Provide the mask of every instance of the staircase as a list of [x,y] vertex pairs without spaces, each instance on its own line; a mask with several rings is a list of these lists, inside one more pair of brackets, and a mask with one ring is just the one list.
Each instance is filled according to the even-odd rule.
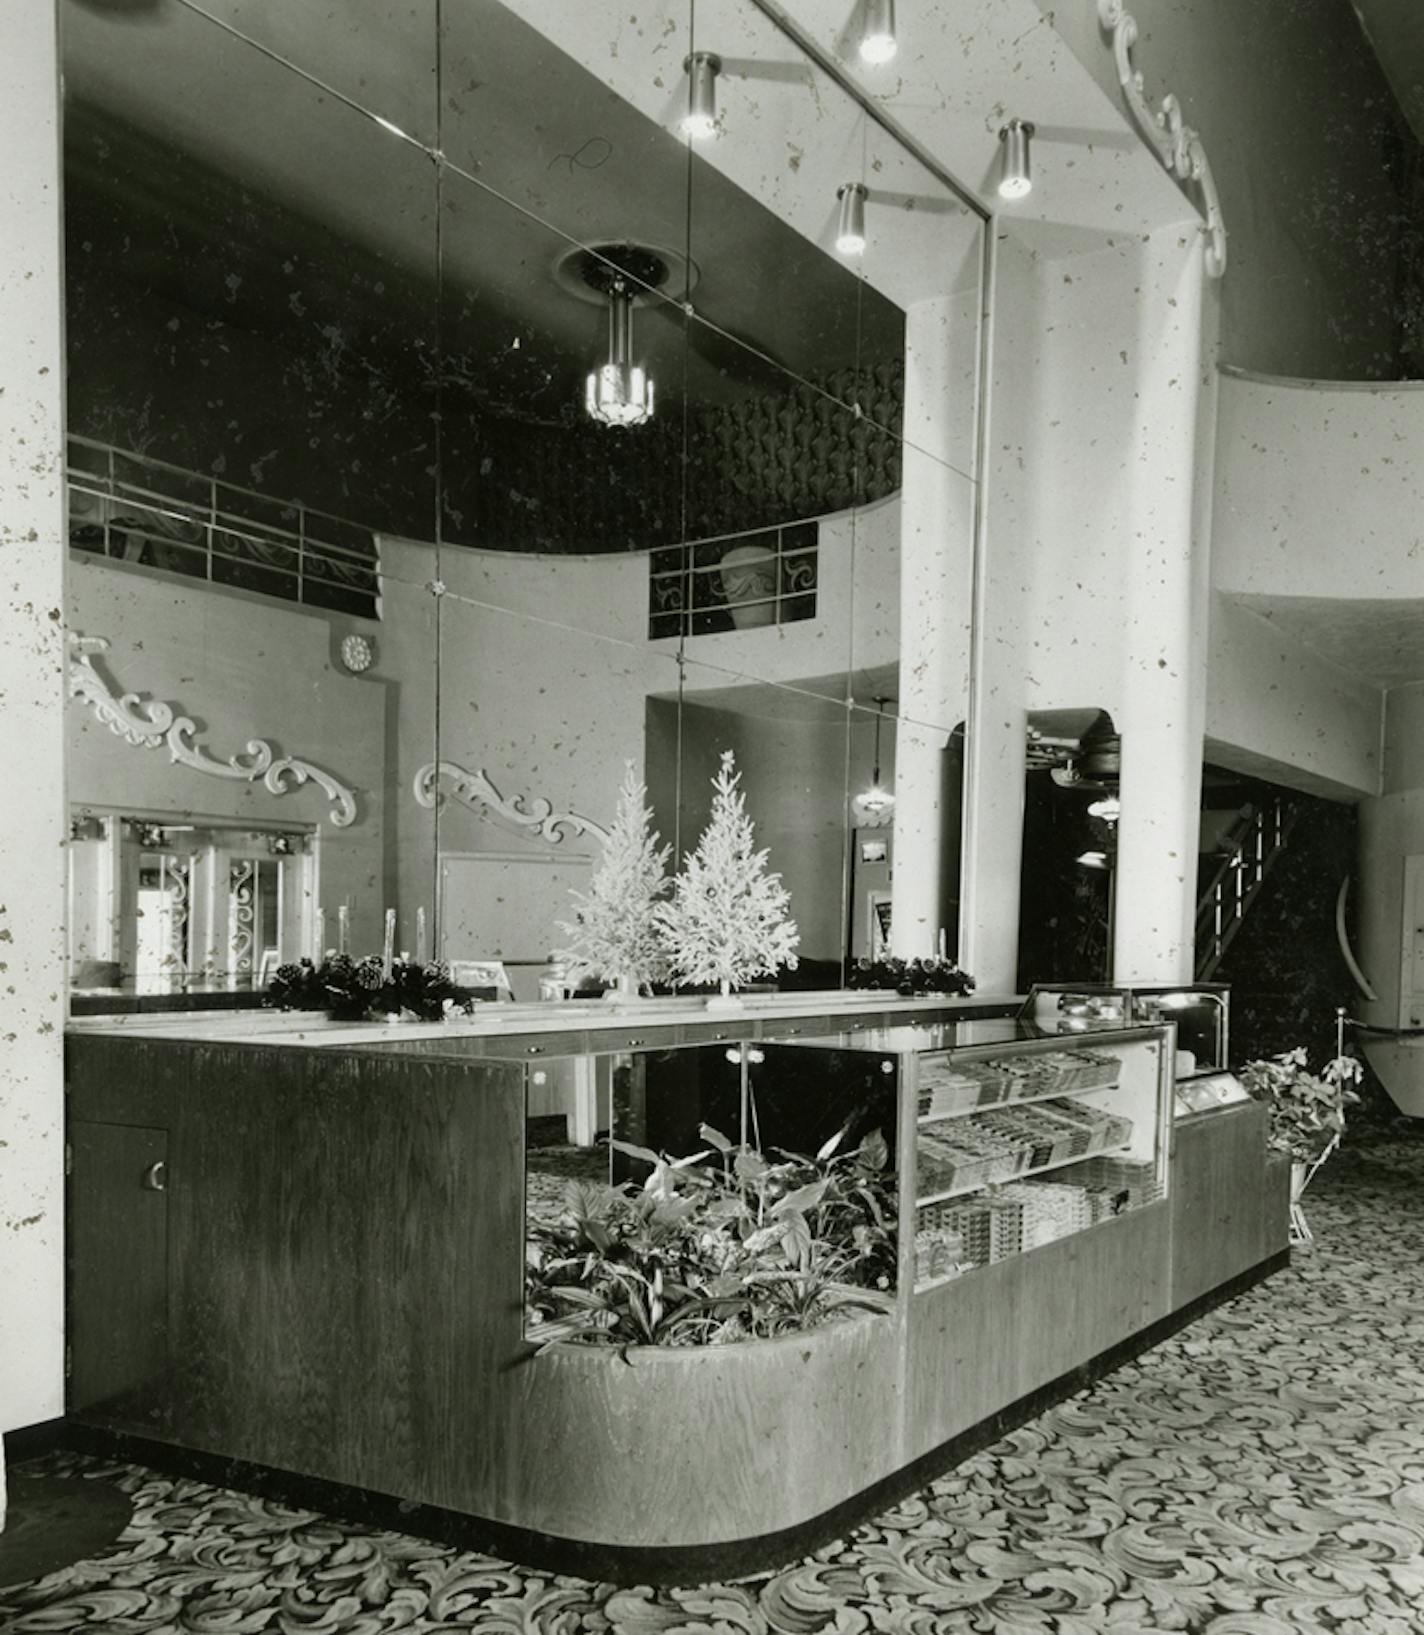
[[1226,835],[1226,850],[1198,899],[1195,927],[1196,981],[1211,980],[1261,889],[1269,870],[1285,846],[1298,815],[1297,806],[1278,795],[1261,806],[1249,809]]

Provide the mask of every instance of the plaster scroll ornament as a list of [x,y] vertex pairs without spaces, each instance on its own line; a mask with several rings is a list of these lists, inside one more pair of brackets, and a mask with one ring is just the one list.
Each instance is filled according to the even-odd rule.
[[1169,172],[1199,189],[1206,218],[1206,270],[1215,279],[1224,275],[1227,263],[1227,232],[1212,171],[1198,132],[1185,124],[1177,97],[1166,94],[1155,112],[1147,100],[1142,73],[1133,66],[1132,53],[1138,39],[1138,25],[1121,0],[1097,0],[1100,25],[1111,37],[1118,78],[1137,125]]
[[328,819],[335,827],[347,827],[355,820],[357,808],[353,791],[328,773],[308,761],[288,756],[278,757],[270,743],[259,739],[249,739],[242,753],[221,761],[194,739],[198,729],[192,718],[176,713],[174,706],[161,700],[144,700],[137,692],[118,693],[95,666],[95,659],[109,650],[109,640],[69,632],[68,696],[87,703],[100,721],[131,745],[144,748],[167,747],[171,762],[211,776],[252,783],[260,780],[268,791],[276,796],[314,782],[333,805]]
[[548,799],[541,796],[503,795],[484,770],[472,771],[455,762],[442,760],[424,765],[415,773],[413,791],[416,801],[425,808],[435,808],[448,792],[477,812],[557,846],[570,834],[590,836],[602,842],[609,831],[587,817],[571,812],[556,812]]

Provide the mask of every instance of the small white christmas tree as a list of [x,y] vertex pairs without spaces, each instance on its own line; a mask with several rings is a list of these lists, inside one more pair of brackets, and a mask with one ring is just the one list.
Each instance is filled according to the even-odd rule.
[[723,996],[758,974],[773,975],[781,966],[795,967],[799,933],[786,911],[790,899],[779,874],[766,872],[767,851],[753,849],[753,825],[746,813],[732,751],[724,751],[713,785],[715,791],[710,818],[695,852],[686,855],[683,871],[675,878],[671,900],[658,906],[656,913],[664,933],[673,973],[680,980],[698,984],[716,982]]
[[573,891],[574,920],[558,924],[570,941],[567,947],[554,951],[572,981],[599,978],[633,994],[667,975],[667,960],[655,911],[668,883],[665,871],[672,847],[658,847],[658,835],[651,830],[651,812],[645,804],[646,789],[628,761],[619,796],[615,820],[602,845],[602,856],[586,892]]

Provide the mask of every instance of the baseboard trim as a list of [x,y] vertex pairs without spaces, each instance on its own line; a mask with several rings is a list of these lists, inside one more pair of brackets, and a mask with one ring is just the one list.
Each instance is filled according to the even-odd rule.
[[3,1433],[4,1451],[7,1465],[43,1456],[69,1444],[70,1423],[64,1418],[54,1418]]
[[312,1509],[353,1524],[410,1533],[449,1546],[495,1555],[535,1569],[624,1585],[685,1586],[769,1572],[827,1545],[873,1515],[891,1507],[1041,1413],[1080,1392],[1213,1309],[1290,1264],[1288,1248],[1255,1265],[946,1442],[834,1508],[787,1529],[735,1541],[683,1547],[626,1546],[561,1537],[221,1455],[187,1449],[75,1419],[49,1423],[59,1429],[51,1442],[244,1491],[299,1509]]

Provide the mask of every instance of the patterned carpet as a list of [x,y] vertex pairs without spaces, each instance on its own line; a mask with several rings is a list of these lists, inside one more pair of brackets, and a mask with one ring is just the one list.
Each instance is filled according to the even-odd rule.
[[64,1456],[42,1467],[115,1482],[134,1498],[135,1520],[111,1553],[0,1594],[0,1630],[23,1632],[79,1630],[371,1635],[386,1631],[617,1632],[765,1632],[964,1632],[1253,1635],[1322,1630],[1348,1635],[1420,1635],[1424,1620],[1424,1142],[1341,1153],[1312,1190],[1309,1213],[1318,1241],[1293,1266],[815,1556],[760,1579],[688,1589],[625,1589],[543,1574],[387,1532],[363,1531],[186,1480]]

